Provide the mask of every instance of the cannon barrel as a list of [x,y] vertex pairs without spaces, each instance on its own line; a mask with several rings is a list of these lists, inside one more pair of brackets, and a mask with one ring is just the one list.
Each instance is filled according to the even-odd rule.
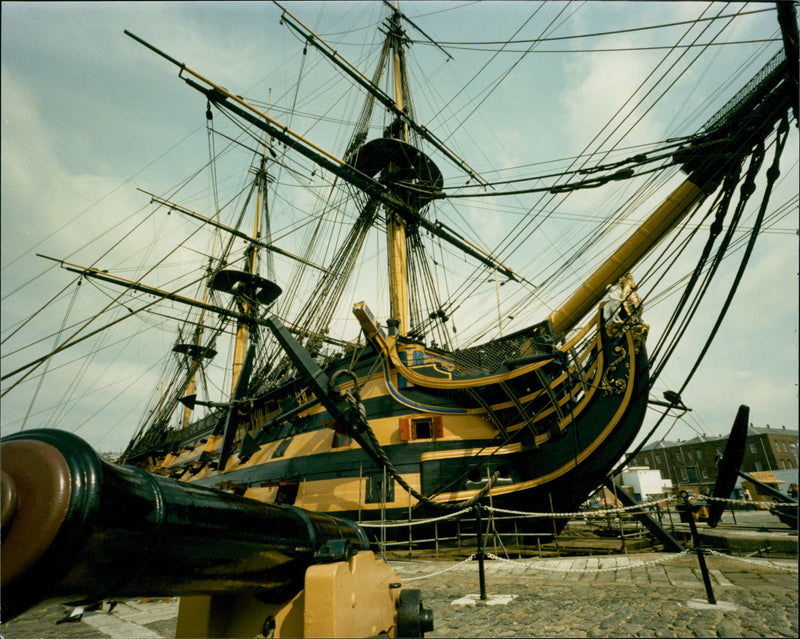
[[2,533],[2,621],[7,621],[40,602],[55,599],[76,604],[138,596],[172,596],[248,591],[266,600],[294,595],[302,589],[305,570],[312,564],[346,559],[369,545],[363,530],[355,523],[290,506],[268,504],[158,476],[137,468],[113,464],[99,457],[87,443],[72,433],[40,428],[2,438],[2,519],[0,526]]

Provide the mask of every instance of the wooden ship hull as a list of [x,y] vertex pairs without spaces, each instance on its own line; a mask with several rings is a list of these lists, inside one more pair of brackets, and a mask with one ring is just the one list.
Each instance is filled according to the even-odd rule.
[[[557,349],[542,338],[544,325],[483,346],[482,353],[459,353],[449,356],[410,342],[399,344],[372,323],[372,341],[380,354],[362,358],[351,370],[360,387],[357,393],[379,446],[406,482],[433,502],[421,504],[398,486],[390,474],[348,434],[319,402],[301,412],[285,405],[296,389],[280,389],[251,406],[241,418],[231,454],[222,469],[218,467],[224,433],[212,426],[172,441],[149,442],[145,440],[128,453],[126,463],[141,464],[156,473],[245,495],[262,501],[286,503],[363,522],[416,519],[441,516],[440,506],[458,506],[477,497],[496,472],[490,495],[496,507],[538,512],[575,510],[630,446],[643,421],[648,395],[648,367],[644,338],[647,327],[637,318],[629,322],[605,323],[600,313],[595,321]],[[495,374],[468,372],[465,362],[477,355],[499,362]],[[369,330],[370,316],[362,304],[357,310]],[[353,380],[340,384],[343,391],[352,390]]]

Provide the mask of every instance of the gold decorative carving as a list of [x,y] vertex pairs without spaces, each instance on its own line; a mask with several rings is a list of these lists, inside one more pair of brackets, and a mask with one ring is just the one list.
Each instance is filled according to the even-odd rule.
[[604,395],[621,394],[623,393],[627,384],[627,379],[628,367],[623,365],[628,356],[627,349],[620,345],[613,347],[613,359],[605,368],[601,384]]
[[625,273],[612,289],[611,300],[615,300],[620,304],[618,309],[608,320],[606,324],[606,332],[609,338],[619,337],[630,331],[634,345],[634,352],[638,354],[643,343],[649,331],[649,325],[641,320],[643,303],[637,292],[637,286],[630,273]]

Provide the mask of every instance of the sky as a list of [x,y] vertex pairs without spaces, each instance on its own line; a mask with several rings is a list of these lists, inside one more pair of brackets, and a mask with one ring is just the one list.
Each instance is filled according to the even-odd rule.
[[[38,254],[87,265],[95,262],[129,277],[173,239],[197,228],[185,220],[144,214],[150,198],[137,189],[165,195],[208,158],[204,99],[178,79],[175,66],[123,35],[126,28],[195,70],[236,92],[270,104],[279,120],[294,102],[299,113],[291,127],[342,152],[331,121],[316,123],[302,113],[356,113],[358,102],[345,102],[344,79],[312,50],[303,56],[302,45],[280,21],[280,9],[270,3],[51,3],[3,2],[2,7],[2,258],[2,375],[53,349],[56,332],[111,301],[107,290],[71,284],[74,276]],[[753,4],[719,39],[740,44],[711,47],[705,58],[675,79],[677,90],[651,110],[646,101],[634,109],[624,102],[686,26],[621,32],[612,36],[542,42],[523,56],[533,38],[566,36],[681,22],[705,14],[734,13],[744,7],[714,3],[475,3],[407,2],[400,7],[429,36],[442,43],[452,60],[430,44],[416,44],[412,73],[424,67],[429,84],[418,86],[416,116],[489,180],[557,171],[621,108],[642,119],[633,134],[616,133],[623,148],[693,133],[781,46],[757,41],[778,36],[773,5]],[[658,436],[674,439],[728,433],[739,404],[749,404],[754,424],[797,429],[798,301],[797,128],[792,129],[772,209],[788,204],[788,212],[760,238],[734,304],[704,362],[682,396],[692,411],[676,421],[667,419]],[[121,324],[50,360],[22,382],[13,374],[3,381],[2,433],[43,426],[73,430],[102,451],[122,451],[158,384],[176,333],[174,320],[147,314]],[[374,26],[386,13],[382,2],[286,3],[286,7],[370,75],[366,44],[377,42]],[[493,209],[484,199],[450,203],[439,212],[482,247],[491,250],[507,227],[536,206],[532,197],[518,196]],[[560,225],[549,227],[508,265],[527,274],[548,254],[569,254],[573,227],[605,203],[598,192],[580,192],[563,205]],[[654,394],[680,386],[723,300],[738,258],[733,256],[693,329],[655,387]],[[543,319],[559,300],[534,297],[505,328],[506,332]],[[306,214],[299,192],[276,208],[277,229]],[[200,187],[185,192],[189,207],[207,211],[212,195]],[[659,304],[645,317],[656,337],[667,319]],[[495,56],[496,45],[456,45],[512,39],[527,40]],[[465,175],[444,164],[445,188],[465,183]],[[493,303],[494,284],[477,295],[473,314]],[[156,281],[169,282],[183,261],[158,270]],[[115,263],[105,254],[126,234],[126,246]],[[233,182],[222,185],[221,199],[241,186]],[[453,320],[468,328],[472,319],[458,314]],[[645,432],[659,415],[653,409],[645,422]],[[40,306],[46,309],[22,324]]]

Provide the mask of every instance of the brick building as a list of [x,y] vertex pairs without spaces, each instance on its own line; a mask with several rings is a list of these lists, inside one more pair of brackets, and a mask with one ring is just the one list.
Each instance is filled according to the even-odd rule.
[[[644,466],[661,471],[662,477],[671,481],[676,490],[691,489],[698,493],[707,488],[713,488],[717,475],[716,457],[723,454],[728,436],[713,438],[696,438],[686,441],[661,441],[646,445],[630,462],[630,466]],[[798,431],[784,428],[756,427],[751,425],[748,430],[742,469],[746,473],[798,469]]]

